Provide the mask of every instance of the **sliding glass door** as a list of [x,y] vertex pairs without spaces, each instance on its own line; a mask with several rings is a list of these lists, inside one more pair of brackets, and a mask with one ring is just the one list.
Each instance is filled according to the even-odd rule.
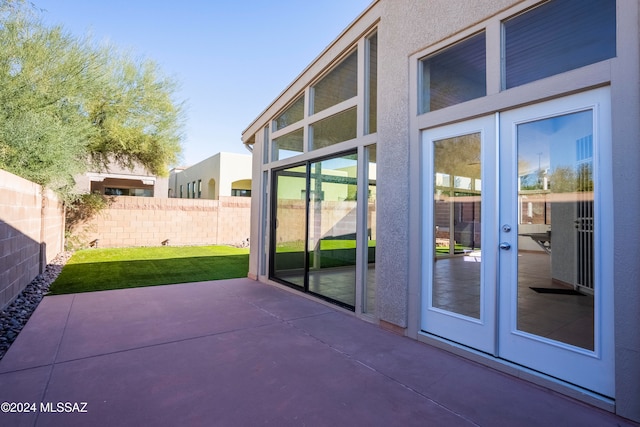
[[274,172],[275,202],[273,208],[274,213],[271,278],[280,282],[303,290],[351,309],[355,309],[356,297],[357,237],[359,224],[357,206],[358,170],[357,153],[351,153],[307,163]]
[[307,179],[306,166],[302,165],[274,172],[275,205],[273,211],[272,256],[271,274],[276,278],[298,287],[304,288],[305,280],[306,222],[306,183]]

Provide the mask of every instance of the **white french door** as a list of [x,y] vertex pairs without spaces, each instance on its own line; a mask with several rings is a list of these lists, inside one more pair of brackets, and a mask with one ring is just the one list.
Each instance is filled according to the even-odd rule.
[[608,211],[612,191],[609,88],[603,88],[503,113],[500,118],[500,224],[511,226],[511,232],[500,231],[500,264],[499,325],[500,357],[610,397],[614,396],[612,275],[610,270],[612,252],[612,214]]
[[497,197],[496,185],[497,157],[496,152],[495,115],[476,119],[423,132],[423,160],[426,191],[423,208],[425,220],[423,230],[423,276],[427,286],[423,296],[422,326],[425,331],[472,347],[491,354],[495,354],[497,236],[495,232],[497,225],[497,215],[493,206]]
[[[423,330],[609,397],[614,397],[612,271],[612,215],[607,208],[611,203],[610,109],[608,88],[603,88],[512,110],[488,117],[423,132],[425,182]],[[472,168],[479,144],[480,173]],[[470,239],[470,233],[479,228],[480,235]]]

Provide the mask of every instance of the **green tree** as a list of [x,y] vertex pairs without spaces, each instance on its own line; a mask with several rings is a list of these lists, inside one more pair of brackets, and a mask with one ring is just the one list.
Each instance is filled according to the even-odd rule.
[[74,37],[59,26],[48,27],[43,24],[37,9],[22,0],[0,0],[0,167],[73,198],[73,176],[91,169],[100,170],[112,161],[128,168],[138,163],[154,174],[165,175],[169,167],[177,161],[181,150],[183,105],[175,100],[176,82],[162,74],[155,63],[147,59],[137,60],[111,46],[98,46],[89,39]]

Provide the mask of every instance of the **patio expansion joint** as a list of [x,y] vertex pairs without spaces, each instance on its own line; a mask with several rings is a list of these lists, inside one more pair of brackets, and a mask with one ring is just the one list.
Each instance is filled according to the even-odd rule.
[[[293,321],[298,319],[283,320],[282,322],[315,340],[343,357],[368,369],[376,374],[381,376],[390,381],[428,401],[447,412],[475,426],[481,427],[478,423],[461,413],[450,408],[446,405],[441,403],[424,393],[408,385],[394,377],[382,372],[373,366],[361,360],[354,355],[342,350],[328,342],[316,336],[304,329],[294,324]],[[315,315],[302,318],[318,317],[332,313],[322,313]]]
[[250,301],[245,301],[249,304],[280,322],[287,323],[291,321],[299,320],[317,317],[322,316],[329,314],[335,313],[336,312],[330,309],[325,312],[308,315],[289,318],[285,318],[278,315]]
[[[44,402],[47,394],[53,373],[58,356],[65,334],[73,308],[74,302],[75,304],[76,295],[73,295],[69,309],[67,313],[62,331],[60,338],[57,343],[55,353],[52,362],[49,366],[49,368],[46,382],[41,395],[40,402]],[[37,425],[40,414],[38,410],[34,421],[34,425]]]
[[[277,323],[277,322],[254,326],[251,326],[218,332],[214,332],[185,338],[170,340],[122,349],[118,350],[110,351],[58,361],[53,362],[50,366],[65,364],[83,360],[123,353],[139,350],[163,346],[169,344],[174,344],[187,342],[209,337],[221,336],[238,332],[270,326]],[[29,367],[21,370],[32,369],[36,367]],[[41,365],[45,367],[49,365]]]

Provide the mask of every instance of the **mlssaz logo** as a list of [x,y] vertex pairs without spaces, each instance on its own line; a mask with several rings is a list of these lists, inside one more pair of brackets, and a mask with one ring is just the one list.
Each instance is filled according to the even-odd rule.
[[40,412],[53,413],[87,413],[87,402],[40,402]]

